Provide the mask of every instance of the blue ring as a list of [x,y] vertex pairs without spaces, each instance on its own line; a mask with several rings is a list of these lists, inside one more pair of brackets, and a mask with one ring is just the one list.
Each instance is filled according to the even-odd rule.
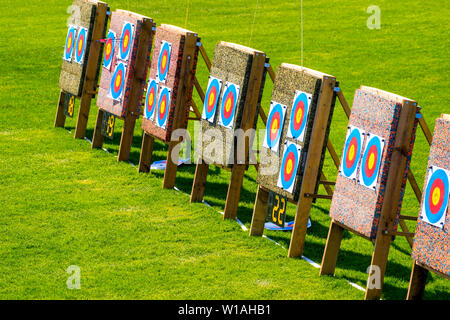
[[[272,109],[267,120],[268,127],[267,125],[266,130],[266,140],[269,147],[270,148],[271,148],[277,144],[281,136],[281,134],[283,126],[284,119],[283,114],[283,109],[282,107],[278,102]],[[270,138],[270,130],[271,130],[270,126],[273,116],[277,113],[281,114],[280,115],[280,126],[277,135],[273,142]]]
[[[284,153],[281,168],[281,173],[280,171],[282,185],[284,190],[288,190],[292,185],[295,180],[296,175],[299,161],[298,156],[298,151],[296,145],[292,143],[287,147],[285,152]],[[286,181],[284,178],[284,172],[285,164],[287,156],[290,152],[293,152],[295,157],[295,166],[293,169],[294,171],[290,180]]]
[[[308,98],[307,97],[305,93],[300,93],[302,94],[298,95],[294,102],[291,112],[290,130],[292,134],[293,138],[297,139],[302,133],[304,130],[306,126],[309,108]],[[299,101],[303,101],[305,107],[303,119],[302,123],[299,129],[295,131],[294,125],[295,113],[296,109],[295,107],[301,102]]]
[[[125,81],[126,71],[125,67],[123,63],[119,62],[115,70],[112,79],[111,77],[111,82],[110,86],[111,96],[116,100],[120,98],[124,90],[124,85]],[[122,82],[120,88],[120,90],[116,93],[114,90],[114,85],[115,79],[119,70],[122,70],[123,77],[122,78]]]
[[[130,53],[132,47],[133,47],[132,43],[133,39],[133,32],[131,23],[126,23],[123,27],[121,37],[121,39],[119,47],[119,51],[120,59],[125,60],[129,57],[129,53]],[[123,34],[124,35],[126,30],[129,30],[130,37],[129,41],[129,45],[125,53],[122,50],[123,44],[124,38]]]
[[104,60],[103,64],[105,68],[110,68],[110,67],[112,63],[114,53],[115,45],[115,36],[113,31],[112,33],[111,29],[108,33],[106,40],[106,44],[110,38],[111,40],[112,38],[112,51],[110,55],[110,59],[108,60],[105,59],[105,56],[106,52],[104,52]]
[[[144,117],[148,119],[152,118],[151,117],[154,113],[156,105],[157,97],[157,92],[158,86],[156,81],[152,79],[149,84],[147,90],[145,104],[144,113]],[[154,91],[155,93],[153,106],[148,115],[147,110],[147,103],[151,89],[152,88],[156,89]]]
[[[215,114],[217,106],[217,103],[219,99],[220,91],[220,85],[219,81],[215,78],[213,79],[212,79],[209,86],[208,86],[205,98],[204,105],[206,119],[210,119]],[[212,112],[208,112],[207,103],[209,99],[210,92],[213,87],[216,87],[217,94],[215,99],[214,106],[211,111]]]
[[[70,27],[67,35],[65,47],[64,54],[65,59],[67,60],[71,59],[73,52],[74,47],[75,49],[76,39],[76,28],[72,27]],[[72,43],[72,47],[70,53],[71,54],[67,54],[67,49],[68,41],[70,33],[74,33],[73,34],[72,40],[73,39]]]
[[[380,166],[381,162],[381,154],[382,156],[381,144],[380,140],[377,136],[373,136],[368,142],[366,147],[364,153],[361,164],[361,171],[364,185],[366,186],[370,186],[377,179]],[[368,153],[373,144],[374,145],[376,146],[378,151],[378,157],[376,160],[376,167],[372,176],[373,177],[369,177],[366,175],[365,168],[365,164],[367,160]]]
[[[235,111],[236,110],[237,98],[236,86],[233,84],[229,84],[223,95],[221,106],[221,114],[222,124],[227,127],[231,124],[234,119]],[[225,102],[227,96],[230,91],[232,92],[235,99],[233,106],[233,108],[229,118],[225,118],[224,112]]]
[[[342,161],[342,168],[343,172],[346,177],[350,177],[355,171],[357,167],[359,161],[358,160],[360,156],[361,152],[361,137],[359,129],[355,128],[353,128],[345,143],[343,156]],[[357,140],[358,147],[356,156],[355,157],[355,161],[352,167],[348,168],[346,165],[345,159],[348,151],[349,144],[354,136]]]
[[[445,171],[440,168],[433,172],[433,173],[429,180],[426,190],[424,202],[425,210],[428,220],[432,223],[436,223],[441,219],[442,215],[446,213],[445,207],[447,207],[449,199],[448,200],[449,190],[449,184],[448,177]],[[433,214],[430,209],[429,202],[429,196],[431,191],[431,187],[434,181],[439,178],[443,181],[444,185],[445,192],[444,196],[444,200],[440,209],[436,214]]]
[[[87,36],[86,29],[84,28],[80,28],[80,32],[78,33],[75,50],[75,58],[77,63],[80,63],[84,56],[87,40]],[[84,43],[83,48],[81,52],[81,55],[78,55],[78,49],[77,51],[78,45],[78,43],[82,34],[84,34]]]
[[[162,88],[158,102],[158,107],[157,114],[158,124],[161,128],[162,127],[166,124],[166,122],[168,116],[169,110],[170,104],[169,106],[170,100],[170,96],[168,88],[164,87],[165,88]],[[163,96],[167,96],[167,103],[163,119],[160,119],[159,114],[159,109]]]
[[[160,81],[164,81],[166,79],[169,67],[170,57],[170,47],[168,43],[169,42],[164,42],[159,55],[158,60],[158,77]],[[161,71],[161,62],[163,55],[164,51],[167,51],[167,56],[168,60],[167,62],[167,66],[164,72],[162,74]]]

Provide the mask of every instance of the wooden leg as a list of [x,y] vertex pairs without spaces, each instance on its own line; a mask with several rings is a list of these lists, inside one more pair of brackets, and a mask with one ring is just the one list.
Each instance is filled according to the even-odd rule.
[[306,236],[308,222],[309,218],[309,214],[312,206],[312,198],[306,198],[304,194],[305,193],[301,193],[297,206],[297,211],[295,217],[293,229],[291,237],[289,249],[288,253],[288,257],[301,257],[303,254],[304,245]]
[[143,136],[141,150],[139,163],[139,167],[138,171],[148,173],[150,170],[152,155],[154,144],[154,137],[144,132],[143,131]]
[[56,115],[54,125],[54,127],[64,127],[66,117],[64,113],[64,107],[66,95],[64,91],[62,90],[61,89],[57,108]]
[[[399,225],[402,230],[402,231],[410,233],[408,232],[410,232],[404,220],[399,219]],[[411,236],[406,236],[406,240],[407,240],[411,248],[413,247],[413,237]]]
[[90,109],[92,97],[92,95],[84,93],[83,93],[81,97],[79,110],[76,127],[75,130],[75,138],[82,139],[86,136],[86,131],[87,125]]
[[[167,188],[169,189],[174,188],[175,184],[177,170],[178,166],[179,152],[173,152],[174,148],[181,142],[178,141],[171,141],[169,144],[167,159],[165,172],[164,173],[163,188]],[[174,153],[173,155],[171,154]]]
[[382,288],[386,269],[391,239],[391,235],[384,235],[379,231],[375,243],[374,251],[372,256],[371,265],[371,269],[369,272],[368,282],[366,287],[365,300],[379,300],[381,297]]
[[339,251],[341,242],[343,236],[344,228],[340,226],[333,221],[332,220],[330,227],[325,248],[321,265],[320,271],[319,275],[334,275],[336,265]]
[[413,263],[410,281],[406,300],[422,300],[424,294],[427,276],[428,274],[428,270],[420,266],[414,261]]
[[199,202],[203,200],[204,193],[207,177],[209,166],[208,164],[204,163],[205,162],[200,163],[201,159],[200,157],[197,163],[192,189],[190,198],[190,202]]
[[124,125],[121,137],[121,141],[119,149],[117,161],[125,161],[129,160],[130,151],[131,149],[135,126],[136,120],[136,118],[132,116],[127,116],[124,120]]
[[269,192],[259,186],[257,193],[254,208],[250,230],[249,236],[262,236],[264,229],[265,220],[267,207],[268,203],[268,198]]
[[245,164],[234,164],[232,170],[230,183],[228,189],[227,197],[225,205],[224,214],[224,219],[237,219],[237,212],[239,205],[240,195],[242,187],[246,166]]
[[92,148],[100,148],[102,147],[104,138],[102,134],[101,135],[103,116],[104,112],[103,110],[99,108],[98,110],[95,128],[94,129],[92,141]]

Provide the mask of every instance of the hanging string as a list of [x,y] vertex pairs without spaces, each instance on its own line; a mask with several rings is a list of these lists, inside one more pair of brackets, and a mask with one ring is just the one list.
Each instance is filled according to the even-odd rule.
[[187,26],[189,11],[189,0],[187,0],[186,12],[185,23],[184,27],[186,30]]
[[255,8],[253,20],[251,28],[249,42],[249,46],[251,46],[252,37],[255,23],[259,0],[256,0],[256,6]]

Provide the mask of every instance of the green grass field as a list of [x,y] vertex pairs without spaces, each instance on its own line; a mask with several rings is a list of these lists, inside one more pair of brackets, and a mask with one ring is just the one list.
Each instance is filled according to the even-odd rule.
[[[67,8],[71,1],[23,1],[1,0],[0,5],[0,299],[363,299],[364,293],[349,285],[348,280],[365,287],[373,244],[347,232],[343,240],[335,277],[318,277],[318,270],[302,259],[288,259],[286,250],[263,238],[249,237],[235,221],[223,221],[218,211],[223,210],[230,174],[215,168],[210,169],[205,198],[213,207],[188,203],[195,165],[180,167],[176,186],[185,193],[161,189],[163,173],[138,174],[136,168],[127,163],[118,163],[116,159],[122,123],[117,123],[115,140],[104,145],[111,153],[92,149],[87,141],[73,139],[74,118],[67,120],[65,129],[53,129],[53,123],[59,91],[58,82],[66,33]],[[369,85],[418,100],[430,129],[440,113],[450,113],[450,92],[448,88],[450,63],[448,58],[450,3],[443,1],[386,1],[348,0],[335,5],[326,0],[304,1],[304,42],[303,65],[336,76],[349,103],[353,100],[353,91],[361,85]],[[211,59],[217,42],[221,40],[247,45],[266,52],[275,70],[283,62],[301,64],[300,1],[251,0],[217,1],[203,0],[108,1],[111,9],[127,9],[152,17],[157,24],[173,24],[197,31]],[[383,292],[383,299],[405,299],[412,262],[409,245],[404,238],[397,238],[391,248]],[[318,200],[311,214],[312,226],[308,231],[304,255],[320,264],[330,221],[328,215],[329,201]],[[251,168],[246,175],[238,217],[249,228],[257,185],[255,168]],[[411,166],[422,188],[429,147],[419,129]],[[340,155],[344,142],[347,119],[337,103],[330,137]],[[450,299],[450,288],[448,281],[431,274],[426,289],[425,299]],[[381,30],[369,30],[366,25],[368,6],[373,4],[381,7]],[[66,268],[75,264],[81,268],[81,290],[68,290]],[[419,205],[408,185],[402,213],[417,216]],[[142,132],[138,121],[130,161],[138,163]],[[265,232],[270,237],[288,248],[290,233]],[[328,156],[323,170],[330,180],[336,178],[336,169]],[[200,60],[197,75],[201,84],[206,87],[208,72]],[[262,104],[268,112],[272,86],[268,79]],[[97,109],[93,100],[87,136],[91,138]],[[166,157],[166,146],[157,142],[154,161]],[[288,220],[292,220],[296,208],[288,206]],[[407,223],[412,230],[415,223]]]

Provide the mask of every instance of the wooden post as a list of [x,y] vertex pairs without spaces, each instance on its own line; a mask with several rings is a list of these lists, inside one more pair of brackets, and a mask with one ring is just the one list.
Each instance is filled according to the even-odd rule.
[[317,180],[320,174],[319,169],[320,162],[316,159],[320,159],[325,141],[325,136],[330,115],[332,102],[334,95],[334,89],[336,82],[336,78],[329,76],[323,76],[322,85],[320,91],[320,96],[317,107],[312,131],[310,144],[307,157],[297,208],[288,254],[289,257],[300,257],[302,256],[308,221],[313,199],[312,197],[308,197],[307,194],[314,194]]
[[103,110],[99,108],[98,111],[95,125],[93,135],[91,149],[97,148],[101,148],[103,144],[104,136],[101,134],[103,117],[104,112]]
[[374,286],[368,283],[366,290],[365,299],[380,299],[390,246],[393,237],[387,233],[392,232],[397,212],[399,200],[401,196],[402,183],[407,161],[407,157],[411,140],[417,108],[416,103],[407,100],[403,100],[394,146],[394,150],[391,159],[391,163],[386,184],[385,195],[381,211],[381,215],[376,238],[375,243],[374,251],[372,256],[371,267],[378,267],[380,278],[378,282],[381,286]]
[[321,265],[320,271],[319,275],[334,275],[336,265],[339,251],[344,229],[343,227],[333,221],[331,221],[330,227],[325,248]]
[[128,114],[124,119],[124,124],[122,132],[120,145],[118,153],[117,161],[127,161],[129,158],[130,153],[132,145],[132,141],[134,133],[135,126],[136,120],[136,116]]
[[98,2],[96,9],[96,16],[93,28],[92,35],[87,63],[85,76],[82,93],[75,132],[75,138],[85,138],[92,97],[97,85],[100,59],[102,52],[103,45],[99,40],[105,36],[105,30],[108,17],[107,12],[109,9],[106,3]]
[[269,192],[260,186],[259,186],[257,191],[253,214],[249,235],[252,236],[262,236],[263,234],[264,227],[268,202],[268,198]]
[[143,136],[141,150],[139,164],[139,172],[143,172],[147,173],[150,172],[151,163],[154,144],[154,137],[144,132],[143,131]]
[[65,102],[66,94],[63,90],[60,90],[60,94],[58,102],[57,110],[54,125],[56,127],[64,127],[66,117],[64,113],[64,106]]
[[207,179],[208,169],[209,171],[209,165],[202,160],[201,156],[200,156],[197,161],[196,169],[194,177],[190,199],[190,203],[197,202],[201,202],[203,199],[205,187]]
[[427,276],[428,274],[428,270],[422,267],[415,262],[417,261],[413,261],[413,263],[410,280],[407,296],[406,300],[422,300],[424,294]]

